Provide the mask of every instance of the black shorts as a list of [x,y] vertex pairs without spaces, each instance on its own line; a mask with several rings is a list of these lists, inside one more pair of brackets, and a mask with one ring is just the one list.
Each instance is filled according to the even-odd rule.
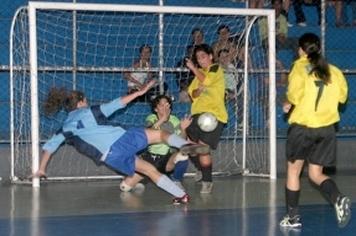
[[147,151],[145,152],[144,152],[140,155],[142,159],[150,163],[154,166],[155,166],[158,171],[164,174],[170,174],[166,172],[166,166],[170,157],[173,154],[169,152],[165,155],[163,155],[153,154]]
[[216,149],[217,147],[225,124],[219,121],[217,126],[216,129],[210,132],[205,132],[201,130],[197,122],[200,114],[196,114],[192,116],[193,119],[191,124],[190,125],[186,130],[187,136],[188,134],[189,139],[195,142],[201,141],[210,146],[211,149]]
[[292,124],[288,129],[286,149],[287,159],[292,162],[296,160],[304,160],[310,163],[319,165],[324,166],[335,166],[336,162],[336,143],[335,126],[333,125],[328,126],[319,128],[310,128],[296,124]]

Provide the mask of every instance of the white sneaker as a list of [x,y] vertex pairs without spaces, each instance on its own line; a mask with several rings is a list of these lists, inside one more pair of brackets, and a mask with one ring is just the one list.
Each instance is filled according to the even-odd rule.
[[141,183],[137,183],[132,189],[133,193],[134,191],[135,193],[140,195],[141,194],[145,191],[145,185]]
[[351,202],[349,198],[345,196],[339,196],[334,206],[338,225],[341,228],[345,227],[348,223],[351,217]]
[[195,182],[200,182],[202,179],[202,172],[198,170],[196,170],[194,178]]
[[202,187],[200,193],[203,194],[210,194],[212,192],[213,184],[214,183],[210,182],[202,181]]
[[302,227],[301,218],[299,215],[294,215],[296,216],[290,217],[287,213],[280,222],[280,226],[282,227],[291,228],[298,228]]
[[306,22],[300,22],[296,24],[301,27],[306,27],[307,26]]
[[143,193],[145,189],[145,185],[141,183],[137,183],[134,187],[129,186],[131,185],[126,184],[124,180],[120,183],[120,190],[123,192],[130,192]]

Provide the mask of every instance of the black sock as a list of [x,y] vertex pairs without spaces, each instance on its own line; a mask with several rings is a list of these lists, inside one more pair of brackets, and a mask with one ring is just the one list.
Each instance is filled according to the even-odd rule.
[[286,197],[286,202],[288,215],[291,217],[294,217],[295,215],[299,215],[299,200],[300,190],[294,191],[290,190],[287,188],[285,189]]
[[329,201],[333,204],[335,204],[337,200],[338,196],[342,195],[341,194],[336,184],[333,180],[329,178],[329,179],[324,180],[320,185],[320,190],[327,196]]
[[199,161],[199,157],[198,156],[196,157],[191,157],[190,155],[190,160],[193,164],[196,169],[200,171],[201,170],[201,166]]
[[212,182],[212,165],[208,165],[210,166],[201,166],[202,176],[202,181],[208,182]]

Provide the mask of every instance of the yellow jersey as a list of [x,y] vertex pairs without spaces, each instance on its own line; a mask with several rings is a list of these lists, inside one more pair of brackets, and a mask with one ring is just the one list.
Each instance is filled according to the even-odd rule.
[[192,103],[191,110],[192,115],[201,113],[206,112],[210,112],[214,114],[219,121],[223,123],[227,123],[228,115],[227,110],[225,104],[225,90],[224,71],[220,66],[216,64],[212,64],[209,68],[205,69],[198,69],[203,73],[205,77],[203,84],[205,87],[204,91],[198,97],[194,98],[192,96],[193,91],[198,88],[201,83],[195,76],[188,89],[189,94],[192,99]]
[[312,128],[317,128],[327,126],[335,123],[340,120],[338,109],[339,103],[345,103],[347,98],[348,88],[346,80],[342,72],[336,67],[329,64],[330,76],[330,82],[326,83],[316,77],[313,73],[310,74],[312,67],[305,55],[296,60],[290,73],[288,78],[287,99],[294,107],[291,113],[288,121],[290,124],[294,123],[306,126]]

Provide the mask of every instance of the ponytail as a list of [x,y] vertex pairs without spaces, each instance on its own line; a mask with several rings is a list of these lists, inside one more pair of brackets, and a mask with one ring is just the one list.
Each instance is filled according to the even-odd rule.
[[320,79],[326,83],[330,83],[330,74],[329,65],[325,58],[321,55],[320,40],[318,36],[312,33],[306,33],[299,38],[299,47],[303,49],[303,50],[307,55],[307,57],[312,66],[312,68],[310,72],[310,74],[314,74],[316,77]]
[[46,115],[51,115],[56,113],[62,109],[64,108],[67,112],[69,112],[76,109],[77,107],[78,102],[83,101],[85,97],[83,92],[77,91],[68,91],[64,88],[51,88],[49,92],[46,100],[44,106],[44,110]]

